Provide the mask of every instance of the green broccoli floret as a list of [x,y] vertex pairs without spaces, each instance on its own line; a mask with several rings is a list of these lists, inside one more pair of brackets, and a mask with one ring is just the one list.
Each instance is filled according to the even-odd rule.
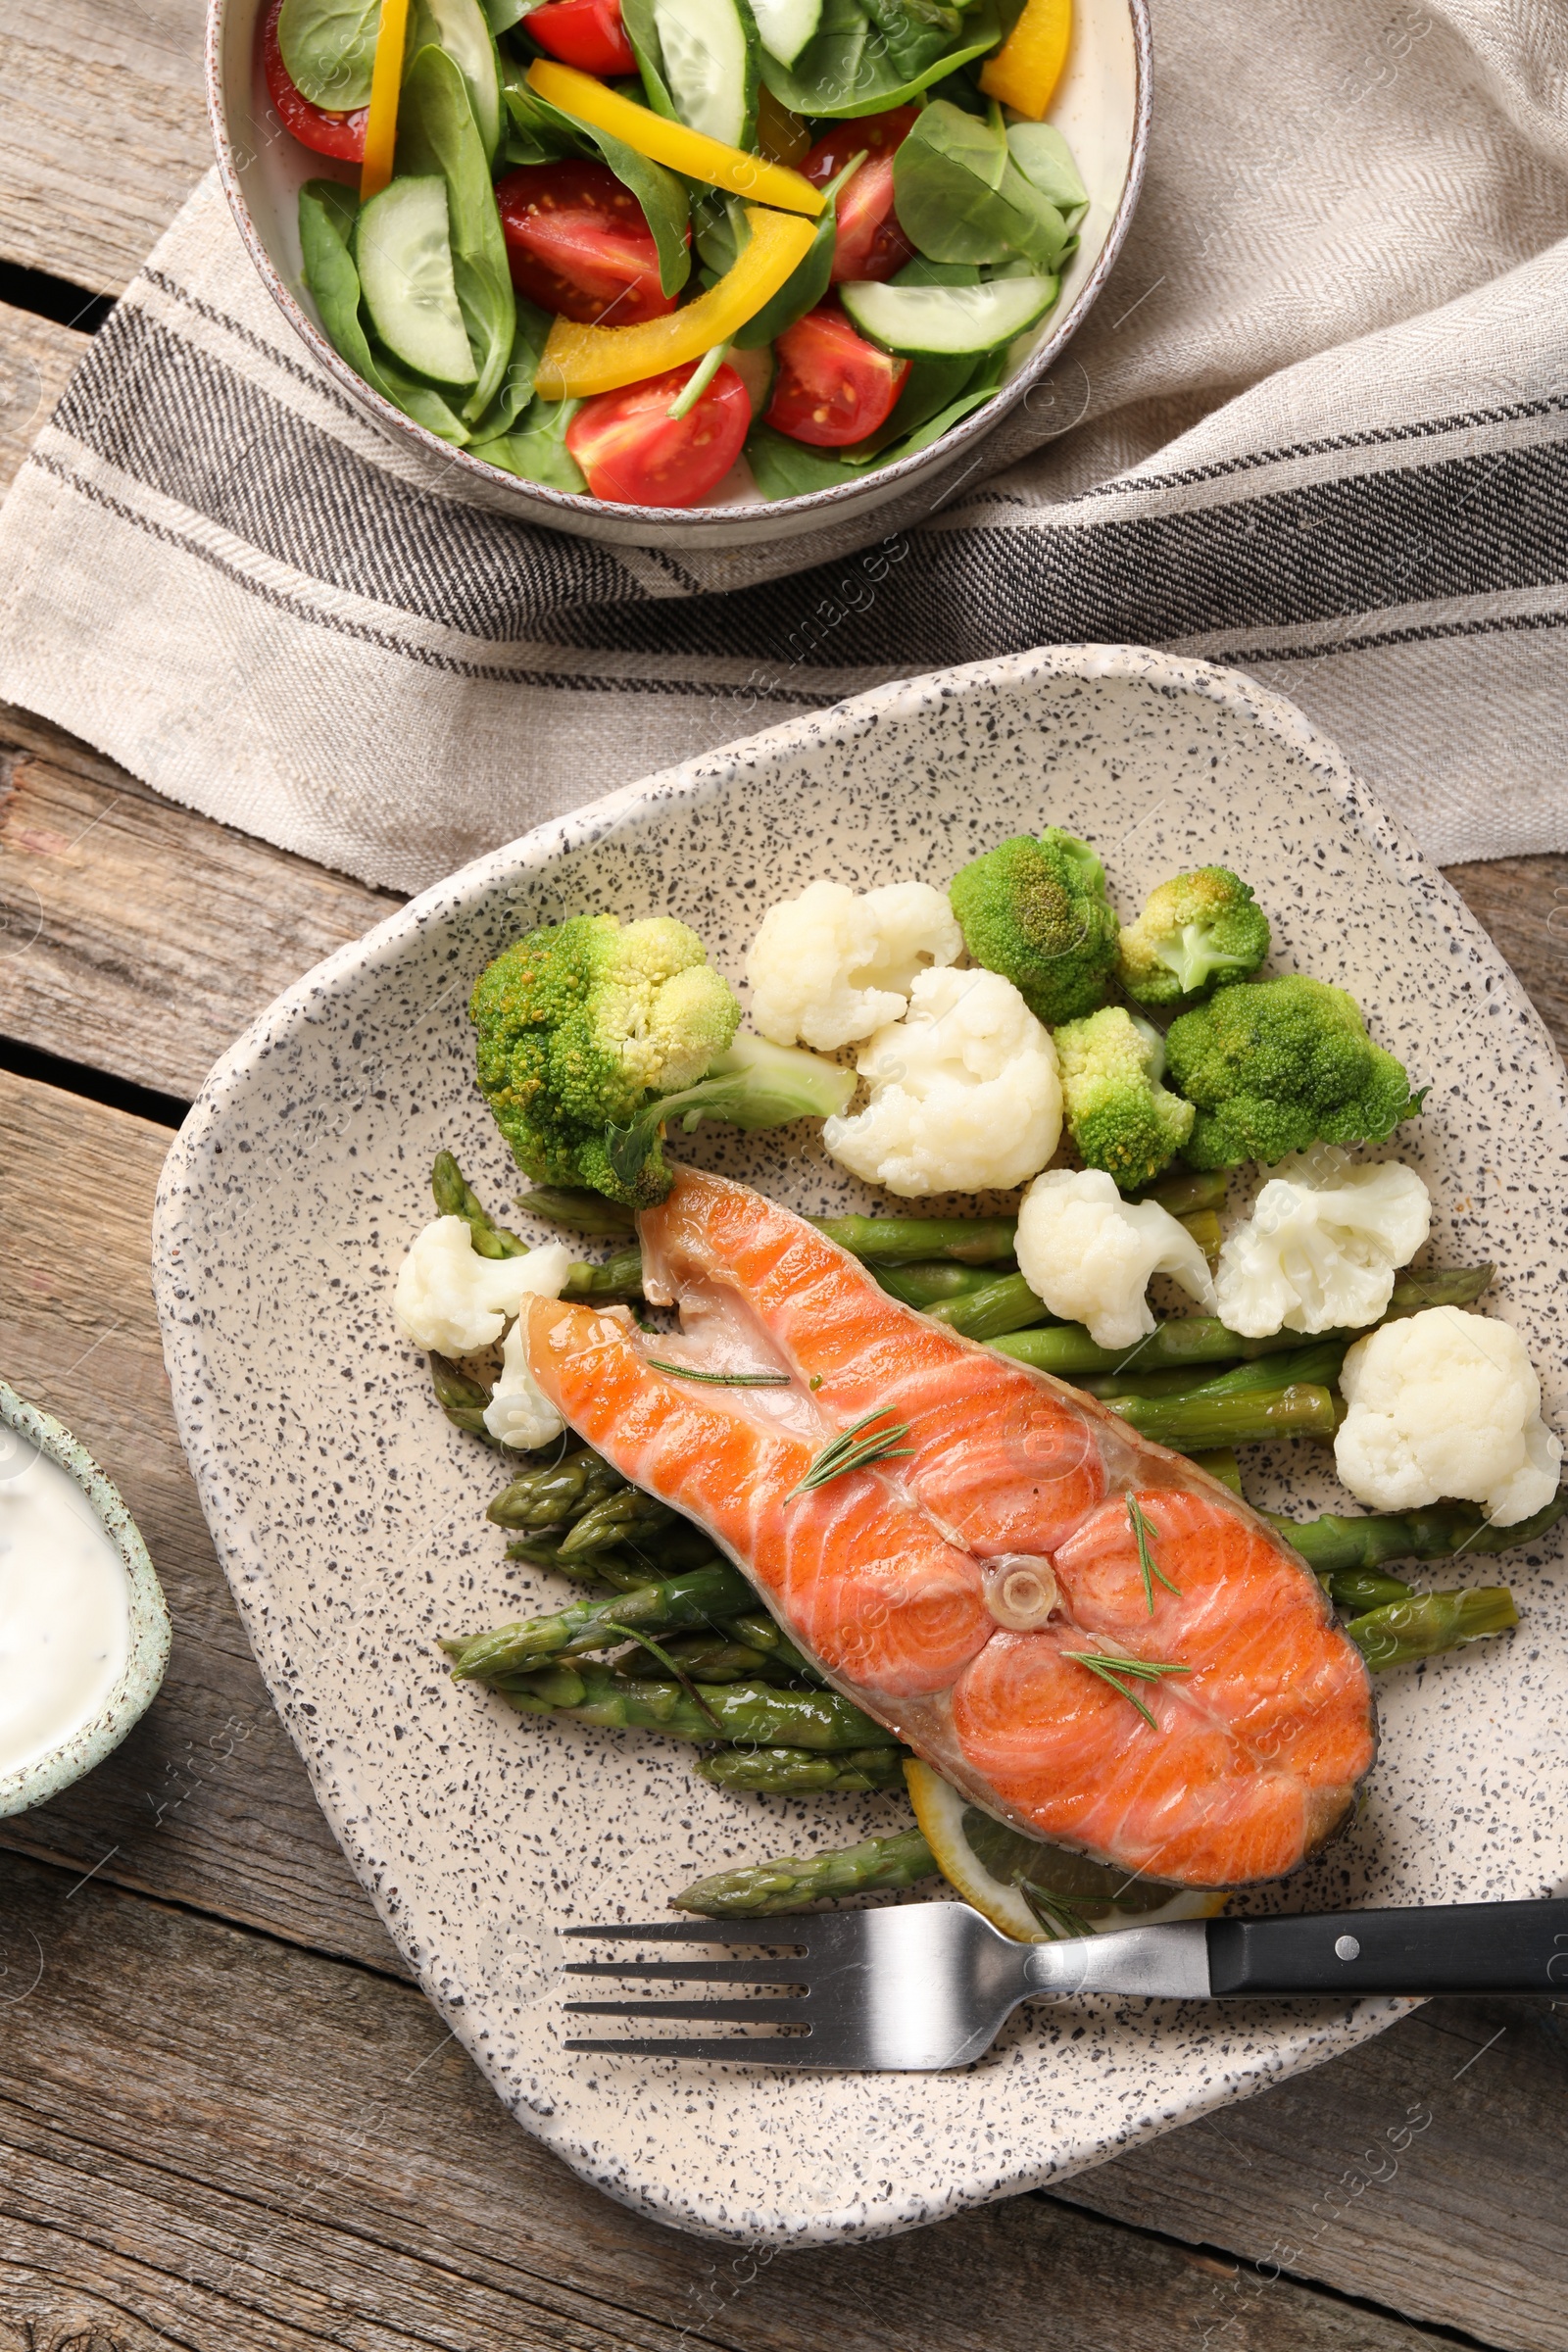
[[1230,870],[1216,864],[1178,875],[1152,891],[1137,921],[1120,932],[1119,974],[1124,989],[1136,1002],[1150,1005],[1170,1005],[1247,977],[1264,961],[1270,945],[1270,927],[1250,887]]
[[1051,1026],[1088,1014],[1105,1003],[1116,961],[1117,923],[1106,894],[1102,865],[1087,844],[1053,826],[1037,840],[1026,835],[1007,839],[962,867],[950,884],[949,898],[972,960],[1011,980],[1039,1020]]
[[1166,1036],[1167,1068],[1173,1083],[1199,1109],[1184,1156],[1197,1169],[1214,1169],[1255,1159],[1269,1164],[1319,1140],[1341,1144],[1380,1141],[1420,1108],[1422,1096],[1412,1097],[1406,1072],[1395,1056],[1369,1040],[1359,1008],[1346,991],[1302,975],[1220,989],[1210,1002],[1176,1018]]
[[1058,1059],[1068,1130],[1085,1165],[1109,1172],[1123,1191],[1133,1191],[1150,1182],[1185,1144],[1195,1123],[1195,1107],[1161,1086],[1165,1044],[1154,1027],[1115,1005],[1056,1028],[1053,1034]]
[[801,1052],[735,1038],[741,1007],[723,978],[708,965],[703,943],[689,927],[668,916],[628,923],[606,914],[577,917],[532,932],[491,961],[474,987],[469,1009],[477,1031],[477,1081],[519,1165],[536,1183],[586,1187],[636,1208],[662,1200],[672,1181],[659,1140],[664,1119],[680,1116],[689,1131],[705,1113],[750,1127],[774,1126],[801,1115],[843,1110],[855,1086],[854,1073]]

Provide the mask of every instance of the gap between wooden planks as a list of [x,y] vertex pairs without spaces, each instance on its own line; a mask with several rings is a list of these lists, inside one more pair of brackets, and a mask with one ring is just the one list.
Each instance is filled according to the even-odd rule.
[[[377,2352],[440,2345],[471,2352],[687,2352],[693,2344],[777,2352],[1155,2352],[1223,2341],[1256,2352],[1413,2352],[1438,2340],[1416,2326],[1118,2228],[1047,2197],[1018,2197],[892,2241],[770,2257],[682,2236],[635,2217],[580,2182],[507,2117],[435,2015],[414,1991],[302,1951],[170,1911],[97,1883],[71,1892],[62,1875],[0,1856],[0,1954],[24,1995],[10,2005],[0,2042],[0,2344],[9,2352],[63,2352],[63,2341],[145,2352],[166,2339],[195,2352],[303,2352],[328,2342]],[[1468,2042],[1416,2019],[1397,2051],[1379,2041],[1382,2075],[1362,2081],[1364,2112],[1314,2119],[1319,2139],[1374,2132],[1436,2076],[1447,2085]],[[1502,2306],[1489,2299],[1487,2341],[1551,2351],[1563,2342],[1560,2294],[1540,2279],[1517,2309],[1531,2335],[1494,2331]],[[1467,2167],[1458,2098],[1413,2144],[1443,2157],[1427,2171],[1439,2180]],[[1451,2267],[1430,2214],[1406,2201],[1412,2273]]]

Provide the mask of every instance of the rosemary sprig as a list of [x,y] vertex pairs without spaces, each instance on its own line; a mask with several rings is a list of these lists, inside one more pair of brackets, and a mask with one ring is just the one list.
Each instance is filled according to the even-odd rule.
[[712,1385],[746,1388],[773,1388],[790,1386],[791,1376],[785,1372],[710,1372],[660,1359],[644,1358],[647,1365],[670,1376]]
[[914,1449],[898,1442],[909,1435],[909,1425],[902,1421],[876,1431],[871,1428],[888,1408],[878,1408],[844,1430],[820,1451],[786,1500],[819,1488],[842,1475],[880,1460],[912,1453]]
[[1153,1558],[1151,1546],[1152,1530],[1136,1496],[1129,1494],[1126,1499],[1127,1515],[1137,1545],[1149,1615],[1154,1615],[1153,1583],[1155,1579],[1169,1592],[1180,1597],[1180,1590],[1159,1568]]
[[675,1679],[687,1695],[709,1720],[720,1740],[727,1740],[728,1737],[718,1719],[696,1686],[673,1657],[649,1636],[607,1618],[600,1621],[606,1629],[639,1644],[655,1656]]
[[1053,1939],[1080,1939],[1093,1934],[1093,1926],[1087,1915],[1068,1896],[1038,1886],[1026,1879],[1019,1883],[1018,1889],[1028,1909]]
[[1095,1674],[1137,1708],[1152,1730],[1158,1728],[1154,1715],[1127,1683],[1136,1681],[1156,1681],[1167,1676],[1192,1672],[1187,1665],[1133,1658],[1102,1651],[1076,1653],[1065,1651],[1061,1654]]

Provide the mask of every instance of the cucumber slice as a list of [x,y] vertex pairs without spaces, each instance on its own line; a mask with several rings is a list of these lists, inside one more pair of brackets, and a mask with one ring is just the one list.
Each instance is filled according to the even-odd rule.
[[753,12],[761,45],[780,65],[790,68],[819,27],[823,0],[752,0]]
[[355,228],[354,256],[365,301],[378,336],[392,354],[420,374],[451,385],[472,385],[477,374],[455,287],[445,180],[437,176],[397,178],[360,210]]
[[928,286],[866,282],[846,283],[839,289],[843,307],[858,331],[887,350],[913,356],[978,355],[1013,339],[1046,315],[1058,296],[1059,278],[1032,276],[992,280],[975,286]]
[[488,161],[493,165],[500,147],[504,119],[501,85],[495,43],[479,0],[418,0],[405,50],[410,63],[427,43],[443,48],[462,74]]
[[661,46],[663,80],[682,123],[733,147],[749,148],[754,130],[758,82],[758,38],[747,0],[653,0],[653,16]]
[[768,404],[776,368],[775,358],[770,345],[755,349],[730,349],[727,363],[740,377],[746,388],[754,420],[760,416]]

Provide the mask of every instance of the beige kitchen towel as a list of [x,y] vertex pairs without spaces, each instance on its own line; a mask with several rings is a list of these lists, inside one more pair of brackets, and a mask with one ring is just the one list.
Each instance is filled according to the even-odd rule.
[[53,717],[177,801],[368,879],[408,889],[614,786],[888,678],[1054,641],[1141,641],[1239,664],[1298,701],[1439,859],[1568,848],[1568,13],[1559,0],[1153,0],[1154,125],[1148,183],[1130,239],[1095,314],[1054,373],[1054,400],[1004,421],[935,519],[909,502],[806,545],[694,558],[601,547],[497,515],[384,441],[310,362],[253,273],[214,178],[197,191],[97,337],[0,514],[0,695]]

